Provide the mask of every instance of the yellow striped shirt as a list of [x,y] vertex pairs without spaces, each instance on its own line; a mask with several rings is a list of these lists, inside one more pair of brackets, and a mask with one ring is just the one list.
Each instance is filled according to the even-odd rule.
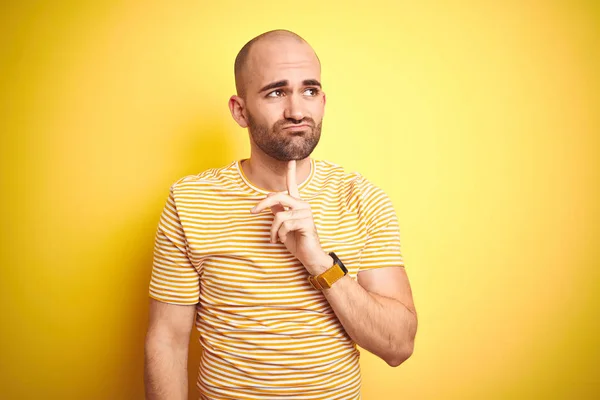
[[[274,217],[269,209],[257,214],[249,212],[268,192],[252,184],[243,173],[240,159],[225,166],[183,177],[172,184],[157,229],[149,294],[153,299],[174,304],[197,304],[196,327],[199,331],[202,353],[197,383],[203,399],[360,399],[360,353],[341,325],[323,294],[309,285],[307,269],[279,242],[270,244],[270,229]],[[310,204],[322,246],[326,252],[334,251],[344,263],[354,280],[360,270],[390,266],[404,266],[401,253],[398,221],[392,204],[385,192],[357,172],[345,172],[343,168],[329,161],[311,159],[311,172],[307,179],[298,185],[300,197]]]

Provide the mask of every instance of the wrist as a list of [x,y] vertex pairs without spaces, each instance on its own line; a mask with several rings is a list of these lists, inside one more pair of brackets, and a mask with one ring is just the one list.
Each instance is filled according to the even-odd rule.
[[327,253],[323,252],[316,262],[312,265],[305,265],[305,267],[310,274],[314,276],[318,275],[326,271],[333,266],[334,262],[333,258]]

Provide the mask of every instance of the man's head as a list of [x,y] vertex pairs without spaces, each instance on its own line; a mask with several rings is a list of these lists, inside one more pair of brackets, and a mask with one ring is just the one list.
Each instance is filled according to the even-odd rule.
[[320,62],[314,51],[307,42],[293,32],[282,30],[276,30],[261,34],[247,43],[237,55],[234,68],[237,94],[230,98],[229,105],[233,117],[241,127],[248,127],[251,139],[266,155],[281,161],[300,160],[309,156],[319,141],[325,102],[325,93],[321,90],[320,77]]

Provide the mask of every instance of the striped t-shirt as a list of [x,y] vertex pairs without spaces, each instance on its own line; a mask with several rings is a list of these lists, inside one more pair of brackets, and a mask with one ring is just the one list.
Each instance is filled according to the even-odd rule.
[[[223,167],[209,169],[196,175],[185,176],[172,184],[156,233],[153,265],[149,293],[156,300],[176,304],[197,304],[196,327],[199,331],[202,353],[197,383],[203,399],[360,399],[359,351],[338,320],[323,293],[310,285],[306,268],[279,242],[270,244],[270,229],[274,216],[268,208],[257,215],[249,211],[269,193],[248,181],[238,160]],[[392,204],[385,192],[356,172],[345,172],[342,167],[328,161],[311,159],[311,172],[307,179],[298,185],[301,199],[310,203],[322,247],[327,252],[334,251],[348,269],[348,273],[354,280],[360,270],[390,266],[404,266],[401,253],[398,221]]]

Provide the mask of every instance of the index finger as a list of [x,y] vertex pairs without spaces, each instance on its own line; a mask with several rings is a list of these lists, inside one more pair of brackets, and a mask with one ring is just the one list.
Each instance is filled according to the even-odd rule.
[[296,181],[296,160],[290,160],[288,163],[287,177],[286,182],[288,193],[291,196],[299,199],[300,195]]

